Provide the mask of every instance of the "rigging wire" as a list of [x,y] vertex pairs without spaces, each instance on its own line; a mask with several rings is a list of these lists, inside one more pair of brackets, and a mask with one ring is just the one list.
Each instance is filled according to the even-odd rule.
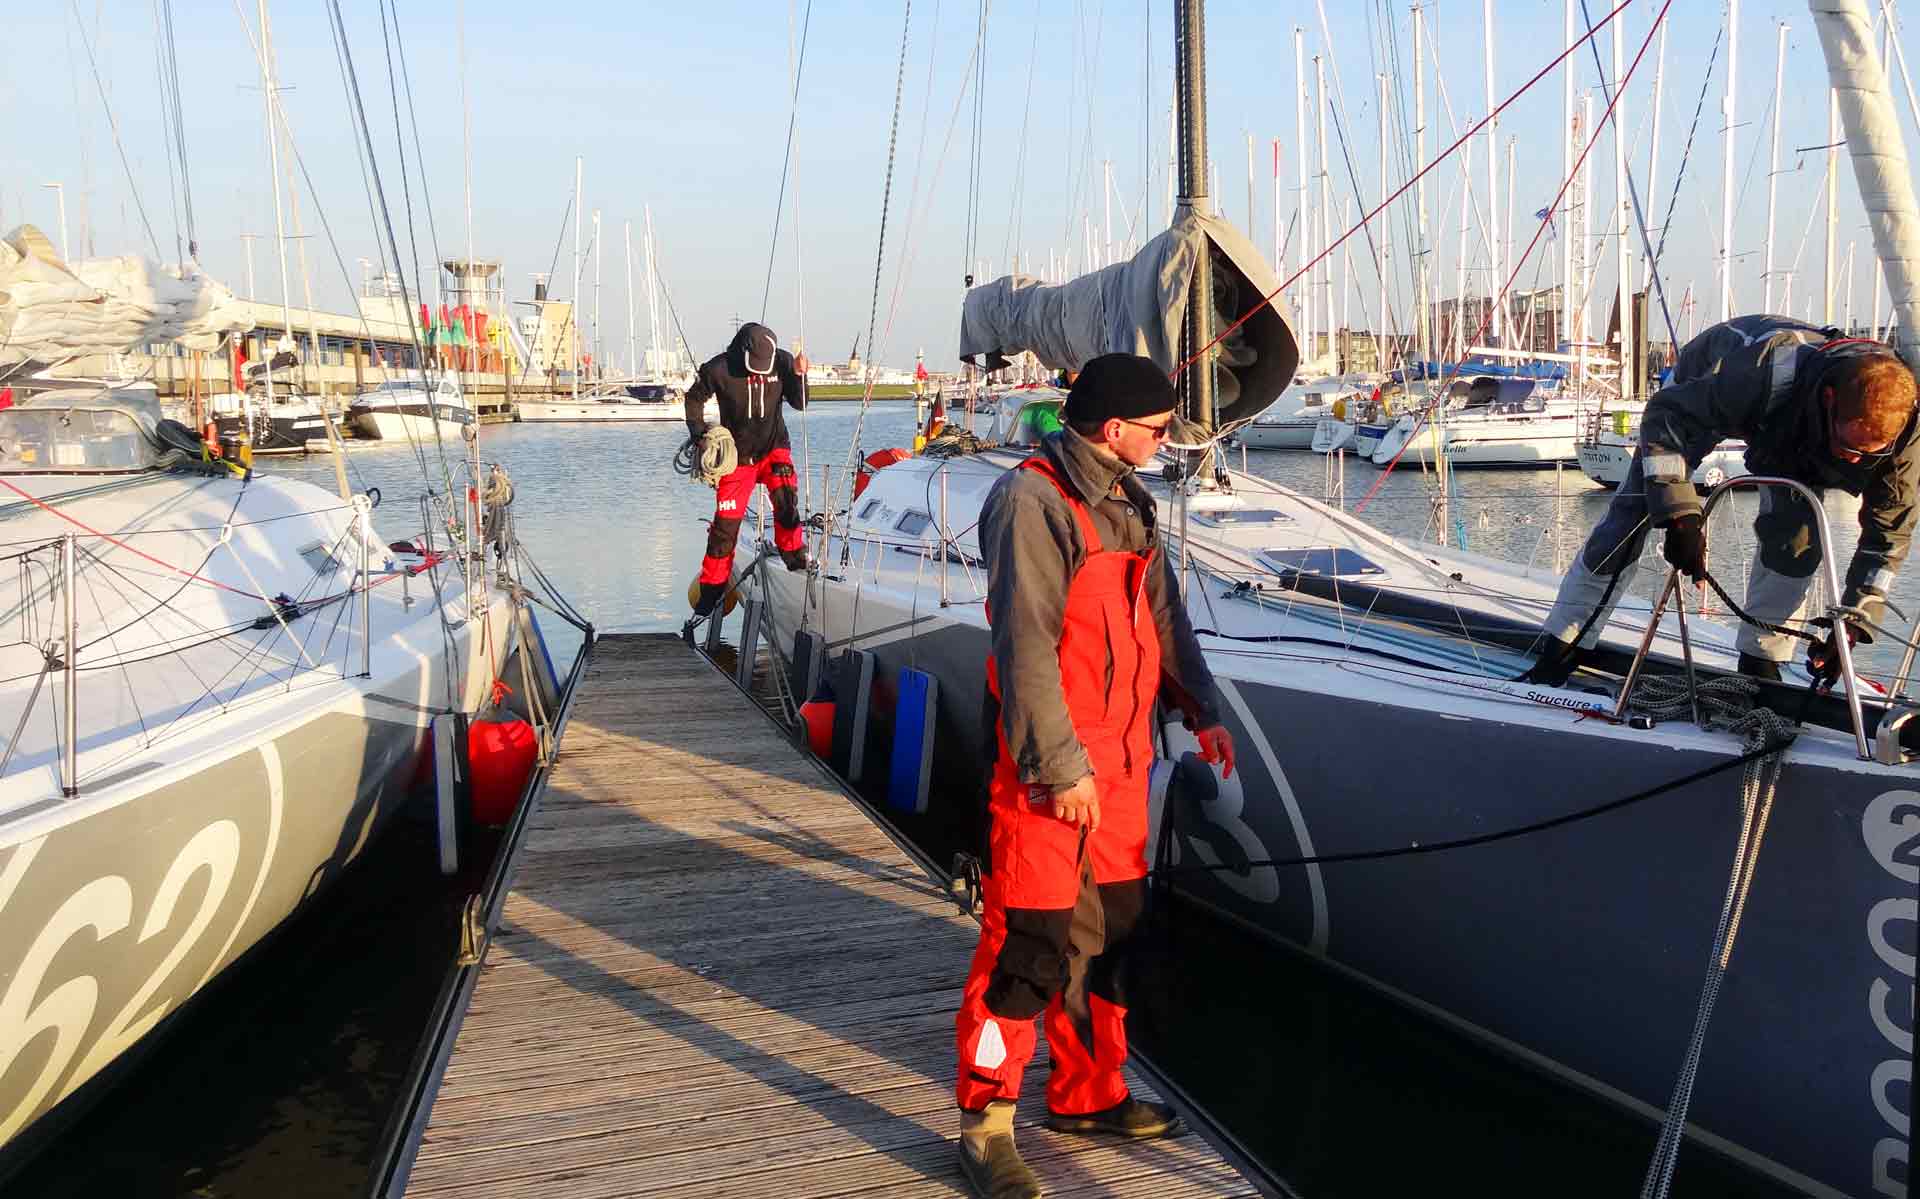
[[88,36],[76,0],[70,0],[70,5],[109,126],[136,208],[156,258],[163,256],[123,144],[118,123],[102,79],[92,43]]
[[[392,13],[393,53],[399,60],[402,84],[406,94],[409,120],[414,142],[414,163],[420,177],[422,200],[429,228],[429,239],[436,265],[443,260],[439,241],[417,118],[417,108],[411,84],[410,71],[400,24],[399,3],[395,0]],[[425,292],[417,263],[416,250],[416,289]],[[411,238],[414,219],[409,208],[408,221]],[[405,159],[402,155],[402,170],[405,171]],[[396,128],[396,139],[400,131]]]
[[[1486,306],[1479,328],[1475,335],[1475,343],[1485,336],[1497,306],[1503,303],[1510,288],[1545,233],[1549,224],[1550,217],[1540,221],[1525,249],[1513,264],[1512,269],[1492,297],[1493,303]],[[1645,55],[1674,0],[1664,0],[1651,25],[1647,36],[1636,53],[1624,76],[1619,80],[1620,87],[1613,89],[1606,110],[1602,115],[1602,124],[1610,121],[1624,88],[1644,59]],[[1558,208],[1561,201],[1580,169],[1599,141],[1599,130],[1597,125],[1589,141],[1575,161],[1573,171],[1562,182],[1544,211],[1550,214]],[[1389,463],[1354,510],[1356,515],[1363,511],[1368,503],[1384,483],[1401,457],[1418,439],[1410,436],[1401,449]],[[1455,369],[1443,379],[1443,392],[1460,374],[1460,365],[1456,364]],[[1605,20],[1613,20],[1632,0],[1626,1]],[[1598,31],[1591,24],[1583,40],[1591,40]],[[1544,70],[1535,80],[1544,76]],[[1575,47],[1569,47],[1568,53]]]
[[793,146],[798,108],[798,99],[805,59],[813,0],[807,0],[800,37],[798,55],[792,78],[789,121],[782,170],[770,243],[760,319],[765,322],[770,294],[771,280],[778,249],[788,179],[793,157]]
[[163,149],[167,167],[169,208],[173,223],[176,255],[185,258],[181,235],[182,226],[179,199],[179,176],[174,155],[173,126],[166,83],[166,48],[165,33],[161,26],[160,0],[154,0],[154,45],[157,89],[159,94],[163,131]]
[[[1344,86],[1339,72],[1329,25],[1327,21],[1324,0],[1316,0],[1316,6],[1329,59],[1333,62],[1334,100],[1332,107],[1335,127],[1340,146],[1342,159],[1347,169],[1356,207],[1364,212],[1366,207],[1344,129]],[[1374,214],[1367,214],[1358,225],[1365,233],[1377,280],[1384,287],[1386,281],[1383,260],[1373,233],[1371,218]],[[1364,295],[1361,302],[1363,316],[1368,312]],[[1385,137],[1385,118],[1383,113],[1381,136]],[[1386,321],[1386,313],[1381,313],[1380,320],[1383,327]]]
[[124,541],[89,525],[70,513],[33,495],[1,476],[0,485],[46,512],[147,562],[196,582],[248,599],[265,600],[265,596],[244,590],[177,566],[136,548]]
[[1662,223],[1660,243],[1654,252],[1655,268],[1653,274],[1658,276],[1658,264],[1663,256],[1668,234],[1671,229],[1679,192],[1684,179],[1709,88],[1724,32],[1724,26],[1717,29],[1699,94],[1670,197],[1666,215]]
[[[1622,169],[1626,180],[1629,198],[1642,245],[1643,253],[1652,258],[1654,251],[1629,156],[1623,158]],[[1680,342],[1667,301],[1656,258],[1649,276],[1673,345],[1678,349]],[[1616,138],[1623,136],[1619,128],[1611,93],[1616,89],[1609,86],[1600,58],[1597,41],[1590,40],[1589,44],[1601,82],[1603,96],[1608,96],[1607,123],[1614,126]],[[1628,278],[1619,281],[1618,289],[1621,304],[1630,304],[1633,292],[1632,281]],[[1635,380],[1626,379],[1621,389],[1624,397],[1630,399],[1637,388]],[[1583,19],[1592,33],[1593,27],[1586,0],[1580,0]],[[1623,375],[1632,356],[1629,347],[1622,346]],[[1732,257],[1730,246],[1723,247],[1730,272]],[[1660,20],[1658,16],[1652,26],[1653,31],[1659,28]]]
[[[402,261],[372,138],[371,124],[368,120],[348,42],[340,0],[326,0],[337,52],[343,69],[348,96],[366,152],[366,168],[377,202],[376,232],[384,231],[386,245],[382,250],[390,250],[396,266]],[[401,299],[408,312],[408,326],[424,388],[427,384],[427,357],[415,316],[414,299],[408,292],[404,269],[395,271],[400,283]],[[456,492],[442,447],[441,464],[449,504]],[[432,422],[436,440],[440,440],[438,420]]]
[[[1303,275],[1326,260],[1371,219],[1392,204],[1469,140],[1479,133],[1522,96],[1621,14],[1635,1],[1624,0],[1604,16],[1599,23],[1556,56],[1433,159],[1407,179],[1355,225],[1330,242],[1304,267],[1282,281],[1236,319],[1219,330],[1212,339],[1196,350],[1170,373],[1170,378],[1179,378],[1189,366],[1237,331]],[[1664,13],[1673,0],[1665,0],[1660,13]]]
[[1006,238],[1002,257],[1015,264],[1023,226],[1023,204],[1033,88],[1037,58],[1039,31],[1040,0],[1036,0],[1032,19],[1033,31],[1020,138],[1014,171],[1009,220],[1006,227]]
[[[558,257],[565,239],[567,224],[573,212],[574,197],[569,191],[567,204],[563,212],[553,252],[551,256],[547,275],[550,280],[557,268]],[[521,378],[524,383],[532,367],[532,356],[528,355],[526,362],[522,365]],[[563,326],[559,334],[564,338],[567,326]],[[568,321],[572,316],[570,309]]]
[[881,214],[877,239],[876,260],[867,337],[869,364],[861,408],[856,420],[849,463],[858,462],[860,441],[866,414],[871,402],[874,378],[872,366],[878,305],[884,260],[886,226],[893,178],[911,18],[912,0],[905,0],[901,44],[896,74],[896,91],[890,129]]
[[964,257],[963,262],[965,276],[971,280],[977,257],[977,248],[982,206],[981,163],[984,150],[983,133],[986,74],[986,31],[992,0],[981,0],[976,37],[974,99]]

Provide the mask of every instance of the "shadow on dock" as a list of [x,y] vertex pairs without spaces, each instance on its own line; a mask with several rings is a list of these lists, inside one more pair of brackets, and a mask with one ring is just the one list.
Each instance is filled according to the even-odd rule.
[[[954,1162],[953,1019],[977,928],[871,817],[839,791],[710,666],[670,639],[612,638],[597,647],[560,761],[516,863],[512,892],[441,1083],[407,1194],[627,1195],[964,1195]],[[1042,1129],[1045,1054],[1040,1054],[1022,1102],[1022,1148],[1052,1195],[1258,1195],[1202,1138],[1139,1145],[1061,1136]]]

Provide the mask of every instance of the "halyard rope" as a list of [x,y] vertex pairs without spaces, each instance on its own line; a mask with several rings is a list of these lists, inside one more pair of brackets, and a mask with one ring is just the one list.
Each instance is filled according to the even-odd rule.
[[[1796,724],[1768,708],[1753,706],[1759,683],[1743,677],[1722,677],[1698,685],[1698,699],[1705,725],[1742,735],[1749,758],[1744,771],[1741,790],[1741,828],[1687,1048],[1642,1190],[1641,1199],[1665,1199],[1669,1192],[1710,1020],[1727,970],[1754,875],[1786,752],[1799,733]],[[1628,701],[1633,707],[1657,718],[1682,719],[1690,717],[1693,698],[1686,680],[1671,676],[1644,676]]]

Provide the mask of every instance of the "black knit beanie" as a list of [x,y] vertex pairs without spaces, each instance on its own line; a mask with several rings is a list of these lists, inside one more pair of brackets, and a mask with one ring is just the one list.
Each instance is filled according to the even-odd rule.
[[1171,411],[1177,406],[1177,397],[1165,372],[1149,358],[1123,353],[1111,353],[1094,358],[1086,363],[1069,390],[1062,414],[1067,422],[1091,424],[1113,419],[1131,420]]

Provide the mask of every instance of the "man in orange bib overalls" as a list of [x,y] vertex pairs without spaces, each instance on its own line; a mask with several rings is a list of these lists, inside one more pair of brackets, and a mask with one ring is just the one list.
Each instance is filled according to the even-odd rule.
[[992,652],[986,671],[997,749],[989,790],[989,830],[982,929],[956,1023],[962,1169],[983,1199],[1034,1199],[1042,1190],[1014,1146],[1012,1112],[1036,1044],[1035,1021],[1043,1015],[1051,1059],[1047,1124],[1056,1130],[1151,1139],[1182,1131],[1170,1107],[1131,1098],[1123,1076],[1129,947],[1145,905],[1148,790],[1155,702],[1164,694],[1181,708],[1207,759],[1232,771],[1233,742],[1218,718],[1213,685],[1156,534],[1154,501],[1132,472],[1152,459],[1167,436],[1177,398],[1164,373],[1146,358],[1114,353],[1089,361],[1072,385],[1063,412],[1067,427],[1048,435],[1035,455],[996,483],[982,508],[981,544],[987,561]]

